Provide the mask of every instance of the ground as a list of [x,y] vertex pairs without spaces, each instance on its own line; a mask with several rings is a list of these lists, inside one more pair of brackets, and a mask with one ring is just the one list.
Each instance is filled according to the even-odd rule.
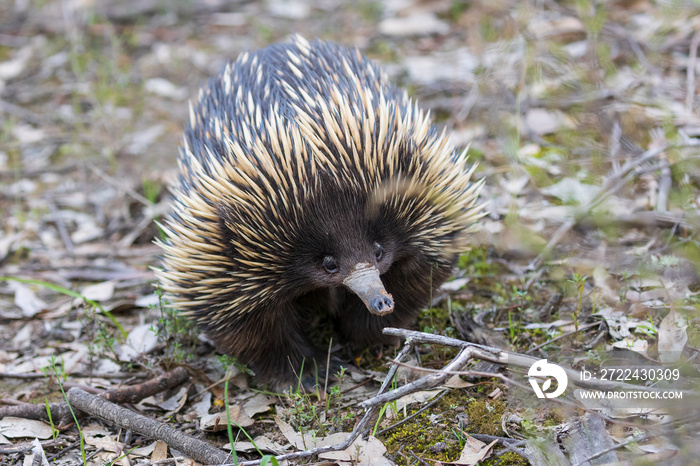
[[[598,407],[575,394],[572,381],[564,396],[538,403],[525,375],[528,370],[510,365],[505,373],[478,360],[463,368],[481,374],[449,379],[441,390],[387,403],[369,427],[379,444],[364,444],[391,463],[406,464],[452,461],[475,465],[480,457],[464,455],[470,445],[486,464],[589,464],[585,461],[697,464],[700,405],[697,398],[698,298],[700,171],[700,8],[695,2],[589,1],[539,2],[419,0],[380,1],[298,0],[179,2],[0,1],[0,298],[0,418],[0,463],[19,464],[28,451],[5,450],[39,437],[47,456],[57,461],[108,462],[152,441],[143,435],[120,434],[118,427],[92,417],[79,419],[82,434],[70,420],[51,421],[49,431],[9,418],[3,408],[24,403],[61,402],[64,388],[108,389],[136,385],[179,366],[187,369],[188,383],[134,404],[142,413],[219,446],[230,443],[225,431],[206,430],[205,416],[223,411],[225,402],[244,411],[231,432],[241,442],[251,437],[264,453],[307,447],[307,440],[350,431],[363,413],[356,404],[374,396],[395,352],[366,352],[352,363],[376,378],[346,373],[328,396],[303,392],[274,396],[253,391],[254,381],[228,359],[220,360],[187,320],[172,312],[154,291],[153,266],[158,266],[157,223],[169,213],[168,186],[177,173],[176,155],[190,100],[204,82],[240,53],[299,33],[356,47],[378,63],[448,130],[455,146],[466,147],[485,183],[481,197],[488,207],[455,271],[455,280],[443,287],[415,326],[417,330],[475,342],[598,374],[618,368],[625,382],[667,390],[684,390],[683,402],[640,410],[640,405]],[[458,354],[455,347],[421,343],[404,364],[439,370]],[[424,374],[402,367],[392,387]],[[259,451],[236,445],[240,459],[260,459]],[[154,460],[162,457],[147,449],[130,453]],[[84,457],[75,442],[87,438]],[[428,406],[400,426],[394,424]],[[476,444],[498,440],[492,449]],[[224,392],[224,374],[233,375]]]

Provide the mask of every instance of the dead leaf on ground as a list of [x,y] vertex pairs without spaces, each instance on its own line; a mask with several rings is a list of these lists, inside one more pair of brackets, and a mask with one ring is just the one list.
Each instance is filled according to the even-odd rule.
[[658,331],[658,344],[659,358],[662,363],[670,363],[678,361],[681,356],[688,339],[687,329],[688,325],[686,318],[680,314],[672,307],[671,310],[661,322]]
[[15,293],[14,298],[14,302],[22,311],[22,315],[26,318],[31,318],[43,310],[48,309],[48,304],[44,301],[36,296],[36,294],[25,284],[18,282],[11,281],[9,284],[10,288],[14,290]]
[[[247,441],[240,441],[235,443],[235,448],[237,452],[248,453],[252,453],[257,451],[268,452],[278,455],[283,453],[290,448],[290,445],[282,445],[274,441],[263,435],[261,435],[253,439],[255,443]],[[230,450],[230,443],[222,447],[226,450]]]
[[[206,431],[216,431],[225,430],[227,425],[227,416],[225,411],[220,413],[207,415],[202,417],[200,421],[200,429]],[[229,406],[229,413],[232,423],[241,427],[248,427],[254,424],[253,419],[244,412],[240,405]]]
[[488,445],[470,436],[466,440],[465,445],[459,458],[456,462],[444,464],[451,464],[463,466],[473,466],[479,463],[490,455],[493,447],[497,442],[499,440],[494,440]]
[[[369,437],[367,440],[357,439],[346,450],[335,452],[329,452],[318,455],[322,458],[358,464],[391,465],[392,463],[383,456],[386,451],[386,449],[382,442],[373,437]],[[292,426],[280,419],[278,415],[273,417],[284,437],[298,450],[304,450],[318,447],[336,445],[341,443],[348,437],[349,433],[340,432],[324,437],[314,437],[304,434],[300,434],[294,430]]]
[[155,444],[153,451],[151,455],[151,460],[152,462],[164,460],[167,458],[168,452],[168,445],[164,442],[158,439]]
[[0,434],[8,438],[32,438],[47,439],[52,437],[53,431],[49,425],[40,421],[14,417],[5,417],[0,420]]
[[106,281],[104,282],[90,285],[82,289],[81,295],[86,299],[103,302],[109,300],[113,297],[115,289],[115,281]]

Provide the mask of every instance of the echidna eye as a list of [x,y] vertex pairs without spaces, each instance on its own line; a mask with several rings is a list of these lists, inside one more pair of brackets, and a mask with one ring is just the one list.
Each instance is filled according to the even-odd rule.
[[375,257],[376,261],[381,261],[381,260],[383,256],[383,247],[378,243],[376,243],[374,244],[375,248]]
[[336,273],[339,271],[339,267],[337,262],[334,257],[330,256],[325,256],[323,260],[323,266],[326,271],[331,274]]

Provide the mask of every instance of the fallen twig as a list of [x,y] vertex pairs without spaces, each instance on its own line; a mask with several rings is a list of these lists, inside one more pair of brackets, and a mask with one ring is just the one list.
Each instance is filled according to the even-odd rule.
[[[466,349],[470,349],[471,358],[484,360],[505,366],[528,370],[533,364],[542,358],[507,351],[443,336],[408,330],[388,327],[383,330],[383,334],[402,337],[414,344],[421,343],[438,344]],[[579,387],[600,390],[620,390],[659,391],[654,387],[648,387],[640,385],[633,385],[617,381],[599,379],[592,377],[585,381],[581,372],[563,365],[559,365],[567,373],[568,381]],[[692,399],[698,395],[696,393],[683,391],[683,400]],[[395,399],[389,394],[402,390],[401,396],[406,395],[403,391],[405,386],[381,396],[382,398]],[[376,404],[378,396],[360,404],[360,406],[371,406]],[[443,369],[447,371],[452,371],[455,365],[451,363]],[[427,377],[435,377],[434,373]],[[488,376],[495,377],[494,373]]]
[[[189,378],[185,368],[179,367],[150,380],[139,384],[101,392],[99,396],[114,402],[124,402],[135,403],[142,399],[181,384]],[[25,403],[21,405],[0,407],[0,418],[7,417],[17,417],[36,420],[49,421],[46,405],[42,403],[34,404]],[[57,402],[48,404],[52,419],[58,419],[62,420],[70,418],[70,412],[65,402]]]
[[[0,446],[0,454],[5,455],[20,453],[31,451],[34,447],[33,442],[21,442],[10,445],[6,445]],[[53,439],[42,441],[40,441],[42,448],[65,448],[68,443],[66,439],[62,439]]]
[[187,371],[182,367],[178,367],[171,371],[165,373],[158,377],[136,385],[126,386],[120,388],[109,390],[100,395],[105,399],[115,403],[135,403],[147,397],[161,392],[169,388],[176,387],[185,382],[188,378]]
[[68,392],[68,400],[73,407],[83,412],[100,418],[112,424],[145,436],[149,438],[162,440],[172,447],[184,453],[195,460],[205,464],[229,463],[232,458],[230,454],[212,446],[211,444],[189,436],[161,422],[154,420],[108,401],[101,397],[90,394],[78,388],[71,388]]
[[474,347],[467,346],[462,348],[459,354],[441,371],[425,376],[415,381],[383,394],[374,397],[359,404],[363,408],[367,409],[375,406],[379,406],[413,392],[435,387],[445,382],[448,376],[450,371],[457,371],[473,358],[476,351]]

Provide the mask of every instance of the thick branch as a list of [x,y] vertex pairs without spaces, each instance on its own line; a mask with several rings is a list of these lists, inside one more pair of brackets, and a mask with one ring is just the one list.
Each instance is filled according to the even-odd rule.
[[[135,403],[147,397],[180,385],[188,379],[187,371],[182,367],[178,367],[151,380],[135,385],[127,386],[102,392],[100,396],[116,403]],[[49,420],[46,405],[41,403],[35,404],[24,404],[16,406],[6,406],[0,407],[0,419],[4,417],[17,417],[45,421]],[[64,401],[49,404],[49,410],[54,421],[71,422],[69,409]]]
[[194,438],[158,421],[154,420],[110,402],[98,396],[92,395],[79,388],[71,388],[68,392],[68,399],[71,406],[86,413],[100,418],[113,424],[152,439],[162,440],[171,447],[204,464],[222,464],[232,461],[231,455],[214,447],[210,444]]

